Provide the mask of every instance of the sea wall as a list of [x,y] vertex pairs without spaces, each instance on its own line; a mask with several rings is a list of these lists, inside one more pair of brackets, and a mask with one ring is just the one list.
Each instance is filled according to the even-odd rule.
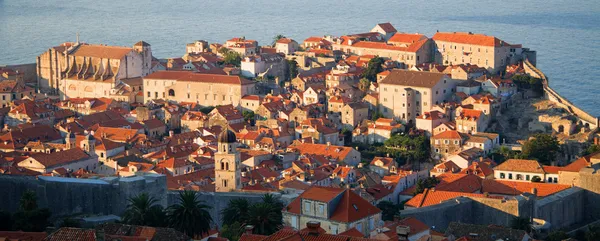
[[5,66],[20,73],[23,73],[23,79],[25,83],[37,84],[37,64],[35,63],[31,63],[29,64],[9,65]]
[[4,190],[0,196],[0,210],[14,212],[19,209],[19,201],[24,192],[31,190],[37,193],[38,207],[47,208],[51,210],[53,217],[67,216],[81,214],[107,215],[108,214],[121,215],[127,206],[127,199],[143,192],[147,193],[157,199],[160,205],[166,206],[167,202],[166,195],[166,175],[151,175],[127,177],[115,177],[95,179],[84,179],[38,176],[39,177],[18,176],[0,175],[0,190]]
[[546,98],[554,102],[558,105],[566,109],[580,120],[582,125],[588,125],[590,129],[594,129],[599,127],[600,123],[598,118],[582,110],[576,106],[567,99],[559,95],[556,91],[552,89],[549,85],[548,79],[542,71],[538,69],[526,58],[523,66],[526,73],[536,78],[542,79],[543,83],[543,87],[545,94]]

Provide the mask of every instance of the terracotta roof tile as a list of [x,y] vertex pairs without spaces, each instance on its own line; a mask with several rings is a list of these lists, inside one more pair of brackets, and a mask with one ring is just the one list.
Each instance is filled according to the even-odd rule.
[[482,192],[486,192],[491,194],[512,195],[519,195],[526,192],[528,193],[532,193],[533,188],[537,189],[537,197],[545,197],[553,194],[570,188],[572,186],[552,183],[540,183],[528,182],[516,181],[498,180],[484,179],[482,185]]
[[515,171],[533,173],[544,173],[544,169],[543,168],[539,163],[538,161],[534,160],[513,159],[509,159],[494,168],[494,170],[499,171]]

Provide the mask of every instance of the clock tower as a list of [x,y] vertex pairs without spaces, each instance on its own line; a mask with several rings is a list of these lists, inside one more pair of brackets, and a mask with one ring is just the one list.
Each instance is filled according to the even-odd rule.
[[241,188],[240,155],[237,149],[237,139],[235,133],[229,129],[225,129],[218,135],[218,151],[214,154],[215,166],[215,192],[227,192]]

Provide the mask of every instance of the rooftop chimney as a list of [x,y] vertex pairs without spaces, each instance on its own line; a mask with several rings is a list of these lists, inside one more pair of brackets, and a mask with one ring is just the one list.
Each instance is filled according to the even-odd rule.
[[308,231],[309,235],[315,235],[315,236],[319,235],[320,223],[321,222],[314,221],[310,221],[306,224]]
[[249,235],[250,234],[252,234],[254,227],[253,225],[247,225],[243,228],[245,229],[245,233]]
[[410,228],[409,226],[399,225],[396,227],[396,231],[398,238],[398,240],[409,240],[408,237],[410,233]]

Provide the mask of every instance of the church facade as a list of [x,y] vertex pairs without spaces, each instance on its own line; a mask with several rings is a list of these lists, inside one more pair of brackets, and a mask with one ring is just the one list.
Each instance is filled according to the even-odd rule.
[[151,73],[152,65],[152,54],[151,45],[141,40],[132,47],[134,48],[102,45],[93,45],[82,43],[65,43],[59,46],[51,48],[37,58],[38,85],[41,92],[58,95],[63,99],[78,97],[94,98],[110,96],[116,86],[122,84],[121,80],[144,76]]

